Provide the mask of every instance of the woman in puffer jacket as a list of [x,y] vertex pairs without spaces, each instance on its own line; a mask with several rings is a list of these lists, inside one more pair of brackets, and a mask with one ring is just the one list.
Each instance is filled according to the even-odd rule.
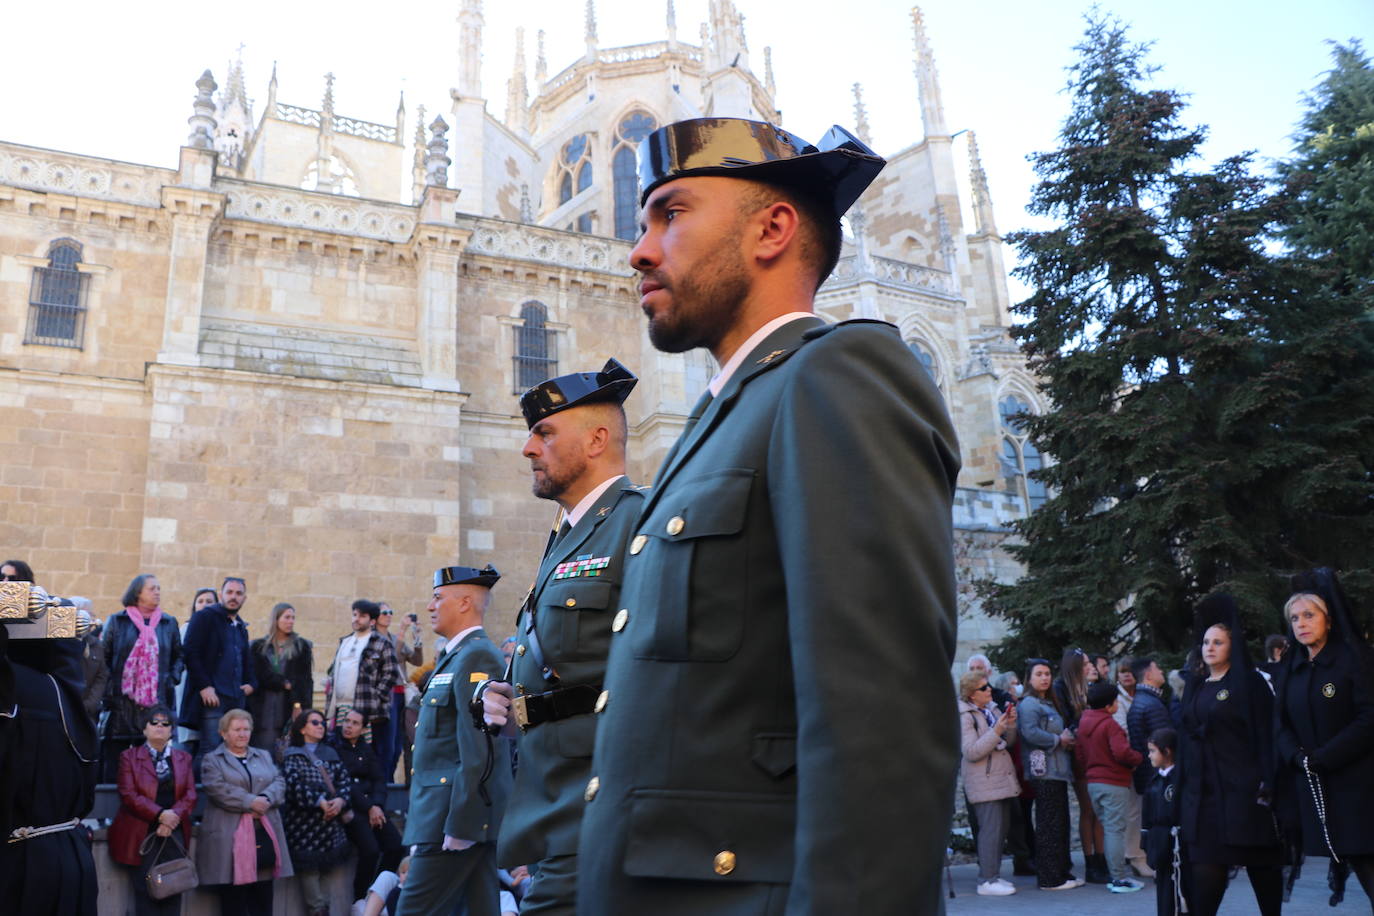
[[965,793],[976,814],[979,827],[977,846],[979,864],[978,895],[1005,896],[1016,892],[1015,886],[999,877],[1002,849],[1011,815],[1010,806],[1014,804],[1020,790],[1009,748],[1016,740],[1017,707],[1009,702],[1005,711],[997,710],[991,699],[991,688],[983,671],[970,671],[961,678],[958,709],[961,726],[962,772]]

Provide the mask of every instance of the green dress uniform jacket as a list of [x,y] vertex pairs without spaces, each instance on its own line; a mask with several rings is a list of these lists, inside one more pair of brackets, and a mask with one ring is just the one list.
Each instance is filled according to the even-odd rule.
[[[566,536],[555,542],[540,564],[528,608],[533,609],[537,638],[545,660],[558,675],[557,688],[586,687],[601,691],[619,596],[626,550],[647,491],[623,477],[611,484]],[[533,726],[518,737],[519,764],[513,798],[505,816],[498,848],[498,862],[507,868],[576,853],[586,784],[590,776],[596,717],[590,712]],[[523,614],[517,626],[518,639],[511,681],[528,693],[541,693],[554,687],[545,680],[529,646],[528,620]]]
[[488,678],[501,678],[505,666],[500,652],[481,629],[475,629],[437,663],[421,700],[416,733],[409,807],[403,841],[406,845],[442,843],[445,835],[480,843],[495,843],[512,782],[508,740],[495,738],[490,746],[494,757],[485,786],[480,782],[488,767],[488,737],[474,726],[468,705],[479,682]]
[[819,914],[944,912],[940,883],[960,752],[950,668],[957,629],[951,511],[959,460],[955,435],[938,389],[890,325],[861,321],[832,326],[812,317],[784,324],[755,348],[665,459],[631,541],[621,599],[629,620],[613,637],[580,844],[579,914]]

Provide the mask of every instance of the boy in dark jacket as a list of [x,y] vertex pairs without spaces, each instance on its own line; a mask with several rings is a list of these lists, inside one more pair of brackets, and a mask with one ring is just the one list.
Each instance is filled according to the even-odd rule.
[[1126,733],[1112,717],[1117,708],[1117,686],[1102,680],[1088,688],[1087,708],[1080,720],[1075,751],[1081,769],[1084,773],[1092,806],[1103,826],[1105,847],[1111,878],[1107,886],[1112,893],[1128,893],[1140,890],[1144,884],[1131,878],[1124,858],[1128,811],[1132,791],[1132,774],[1143,758],[1141,754],[1131,748]]
[[[1178,775],[1174,760],[1177,744],[1177,734],[1172,728],[1164,727],[1150,734],[1147,745],[1150,764],[1155,770],[1145,793],[1143,821],[1147,829],[1146,850],[1148,862],[1155,873],[1157,908],[1157,916],[1173,916],[1186,911],[1180,906],[1187,887],[1176,886],[1176,881],[1187,877],[1188,871],[1180,839],[1176,833],[1180,822],[1178,811],[1179,798]],[[1175,850],[1178,854],[1178,875],[1175,868]]]

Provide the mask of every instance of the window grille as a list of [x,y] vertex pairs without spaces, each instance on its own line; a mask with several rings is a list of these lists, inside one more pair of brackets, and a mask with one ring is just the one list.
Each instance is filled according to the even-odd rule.
[[1022,496],[1028,512],[1033,512],[1048,500],[1048,492],[1046,486],[1042,481],[1032,478],[1029,473],[1043,468],[1043,459],[1038,450],[1028,437],[1022,415],[1031,413],[1031,405],[1023,399],[1014,395],[1008,395],[998,403],[1003,429],[1002,453],[1001,461],[1004,478],[1007,482],[1008,488]]
[[532,302],[524,305],[521,310],[522,323],[514,328],[514,393],[519,394],[555,375],[557,370],[557,352],[555,332],[547,327],[547,308],[540,303]]
[[940,389],[943,388],[935,359],[929,347],[922,341],[912,340],[907,342],[908,347]]
[[80,244],[70,239],[60,239],[50,244],[48,267],[35,267],[31,283],[29,314],[24,343],[82,349],[89,275],[80,273],[77,268],[82,252]]

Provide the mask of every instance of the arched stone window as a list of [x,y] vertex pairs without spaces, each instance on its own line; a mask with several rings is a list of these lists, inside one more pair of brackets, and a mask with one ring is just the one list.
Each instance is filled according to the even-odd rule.
[[557,354],[555,332],[547,327],[548,309],[540,302],[530,301],[521,306],[521,324],[515,327],[514,370],[514,393],[521,393],[556,374]]
[[1029,512],[1034,511],[1046,502],[1048,494],[1044,483],[1029,476],[1033,472],[1043,467],[1043,458],[1027,435],[1024,423],[1020,415],[1033,413],[1032,407],[1026,400],[1013,394],[1004,397],[999,403],[1002,431],[1002,451],[1001,460],[1003,475],[1009,489],[1021,496]]
[[349,166],[336,156],[332,156],[325,160],[326,167],[322,176],[320,166],[320,160],[313,161],[307,169],[300,185],[303,190],[318,190],[345,196],[359,196],[359,191],[355,175]]
[[[593,182],[591,147],[588,134],[579,134],[568,141],[561,150],[559,159],[558,200],[560,205],[567,203],[577,194],[591,187]],[[566,227],[571,231],[589,233],[593,231],[594,221],[592,213],[583,213]]]
[[69,237],[52,241],[47,252],[48,266],[35,268],[31,283],[30,306],[25,343],[76,348],[82,348],[89,276],[80,272],[77,265],[81,262],[82,248],[80,243]]
[[615,203],[615,236],[620,239],[633,240],[638,237],[638,184],[636,150],[639,141],[657,128],[657,123],[651,115],[641,110],[635,110],[622,119],[617,128],[616,137],[613,147],[612,165],[613,191]]
[[922,340],[908,340],[907,345],[933,379],[938,387],[943,390],[942,378],[936,360],[930,347]]

